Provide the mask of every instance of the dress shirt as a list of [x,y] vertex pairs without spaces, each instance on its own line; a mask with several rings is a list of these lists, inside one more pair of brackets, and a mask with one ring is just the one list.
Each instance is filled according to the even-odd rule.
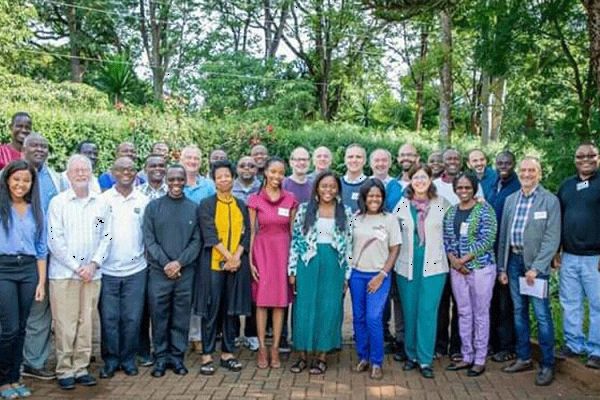
[[256,193],[260,190],[261,186],[260,180],[256,178],[254,180],[250,186],[244,186],[239,179],[234,180],[232,191],[233,195],[241,200],[245,203],[247,203],[248,198],[251,194]]
[[529,195],[525,195],[522,190],[520,191],[516,207],[515,215],[511,227],[510,246],[520,253],[523,249],[523,243],[524,245],[523,235],[528,215],[534,200],[537,189],[537,186]]
[[45,164],[38,171],[39,186],[40,194],[40,198],[43,209],[45,213],[48,211],[49,204],[52,198],[56,196],[60,191],[60,178],[57,173],[52,170]]
[[38,232],[34,216],[30,205],[28,205],[25,214],[21,217],[12,206],[11,209],[12,220],[9,226],[8,233],[4,228],[3,224],[0,222],[0,255],[27,255],[36,257],[38,259],[46,259],[47,255],[46,232],[46,228],[44,224],[38,235]]
[[163,196],[167,194],[168,192],[168,188],[165,182],[157,189],[155,189],[148,183],[150,182],[147,182],[137,188],[142,193],[147,196],[149,200],[153,200]]
[[[78,198],[73,190],[71,189],[59,194],[51,200],[48,215],[48,246],[51,254],[50,258],[49,279],[80,279],[76,271],[82,265],[94,262],[100,266],[105,262],[111,242],[111,228],[112,224],[109,205],[99,194],[90,191],[89,195],[85,198]],[[100,269],[96,269],[94,280],[101,278]]]
[[107,258],[102,267],[102,274],[118,277],[124,277],[132,275],[141,271],[148,266],[144,257],[144,249],[142,228],[144,211],[149,201],[146,195],[134,189],[126,198],[113,187],[100,196],[109,204],[111,216],[113,222],[111,234],[112,240]]
[[187,198],[192,201],[198,205],[203,199],[215,194],[216,194],[215,183],[211,180],[198,175],[195,186],[190,186],[186,185],[184,188],[184,193]]
[[[110,171],[107,171],[99,176],[98,181],[100,188],[105,191],[111,188],[116,184],[116,180]],[[134,186],[141,186],[146,181],[137,174],[134,181]]]

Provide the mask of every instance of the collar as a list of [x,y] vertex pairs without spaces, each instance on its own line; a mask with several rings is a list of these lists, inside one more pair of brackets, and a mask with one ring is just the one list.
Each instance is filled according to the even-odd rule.
[[351,180],[349,179],[347,174],[343,176],[343,180],[347,183],[350,184],[357,184],[362,182],[366,180],[367,179],[366,175],[362,174],[357,178],[353,180]]
[[[586,181],[590,181],[595,180],[598,176],[598,170],[596,170],[590,177],[585,180]],[[581,179],[579,174],[577,174],[576,173],[575,178],[577,182],[580,182],[585,181]]]
[[454,178],[449,178],[445,171],[444,171],[438,179],[439,179],[443,182],[447,184],[451,184]]
[[123,195],[117,191],[115,186],[114,186],[107,191],[112,197],[118,198],[121,198],[125,200],[129,200],[130,199],[134,200],[138,198],[140,193],[136,193],[139,192],[134,187],[130,194],[126,196]]
[[86,201],[88,201],[95,200],[99,194],[93,191],[88,188],[88,196],[84,198],[81,198],[77,196],[72,188],[69,188],[66,192],[66,196],[67,196],[69,200],[73,200],[80,199]]
[[261,185],[261,183],[259,179],[255,177],[251,184],[247,186],[243,184],[241,180],[238,178],[235,179],[234,184],[234,188],[237,184],[237,186],[243,189],[251,189]]
[[374,179],[379,179],[385,186],[393,179],[389,174],[383,179],[378,178],[374,175],[373,175],[369,178]]
[[529,195],[527,195],[523,192],[523,188],[520,189],[520,192],[521,196],[527,199],[534,197],[538,191],[538,190],[540,187],[540,185],[538,183],[535,188],[531,191]]

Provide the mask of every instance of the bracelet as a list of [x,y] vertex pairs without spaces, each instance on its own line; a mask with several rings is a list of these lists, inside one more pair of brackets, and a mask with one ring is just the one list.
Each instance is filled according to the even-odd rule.
[[388,277],[388,272],[384,271],[386,270],[381,269],[379,272],[384,274],[385,277]]

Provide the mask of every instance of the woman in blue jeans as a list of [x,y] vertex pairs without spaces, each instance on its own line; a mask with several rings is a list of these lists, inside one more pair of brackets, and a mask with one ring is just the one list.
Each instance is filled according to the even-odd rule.
[[32,390],[19,383],[26,324],[33,300],[42,301],[45,295],[46,263],[47,252],[46,241],[46,231],[43,212],[40,202],[37,175],[33,166],[23,160],[16,160],[7,165],[2,173],[0,181],[0,399],[11,399],[30,396]]
[[349,284],[352,301],[354,333],[359,361],[355,368],[355,372],[365,372],[371,367],[370,379],[382,379],[383,375],[382,366],[384,354],[383,326],[381,322],[384,308],[391,284],[391,278],[390,273],[395,264],[401,242],[401,234],[398,222],[393,215],[383,211],[385,200],[385,188],[379,179],[369,179],[362,186],[359,193],[359,214],[353,218],[353,248],[351,262],[353,269],[350,277]]

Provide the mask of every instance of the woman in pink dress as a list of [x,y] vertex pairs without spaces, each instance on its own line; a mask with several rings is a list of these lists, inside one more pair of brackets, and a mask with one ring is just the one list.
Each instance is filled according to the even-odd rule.
[[273,319],[273,341],[271,349],[271,368],[277,368],[281,366],[279,358],[279,346],[283,323],[285,309],[289,306],[292,298],[292,292],[287,280],[287,267],[291,234],[291,229],[298,203],[292,193],[284,191],[281,187],[285,174],[285,163],[281,158],[270,158],[265,167],[263,186],[259,192],[250,196],[248,202],[251,230],[251,252],[250,257],[253,280],[252,295],[257,308],[256,318],[259,347],[257,357],[257,368],[267,368],[269,364],[265,342],[267,315],[268,309],[272,309]]

